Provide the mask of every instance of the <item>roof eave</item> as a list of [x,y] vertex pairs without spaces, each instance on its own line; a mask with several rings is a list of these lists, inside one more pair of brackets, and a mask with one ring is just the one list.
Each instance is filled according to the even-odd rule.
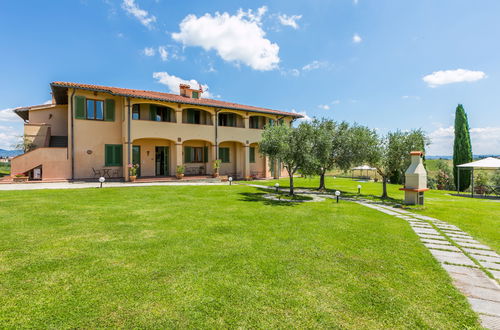
[[268,114],[273,114],[277,115],[293,117],[297,119],[299,118],[303,118],[303,115],[291,113],[286,113],[278,114],[270,112],[258,110],[252,110],[241,108],[235,107],[221,106],[217,106],[210,104],[205,104],[186,101],[172,100],[166,100],[161,98],[157,98],[144,96],[140,96],[124,93],[115,93],[108,89],[95,88],[78,86],[64,85],[66,84],[51,83],[51,88],[54,87],[72,88],[92,91],[101,92],[107,93],[112,95],[143,99],[153,100],[165,102],[165,101],[170,102],[202,106],[207,106],[217,108],[232,110],[236,110],[252,112]]

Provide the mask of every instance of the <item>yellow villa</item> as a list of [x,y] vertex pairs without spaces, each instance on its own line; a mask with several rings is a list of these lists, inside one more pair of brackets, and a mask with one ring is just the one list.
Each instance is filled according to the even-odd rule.
[[301,116],[295,113],[286,112],[210,99],[202,98],[202,90],[181,84],[177,94],[64,82],[54,82],[50,84],[52,92],[52,104],[18,108],[13,111],[25,121],[24,132],[25,140],[31,147],[31,151],[14,158],[11,163],[12,176],[21,173],[26,174],[32,180],[82,180],[100,177],[129,180],[128,164],[139,164],[138,176],[147,178],[175,176],[178,166],[184,167],[185,176],[208,176],[214,174],[213,164],[216,159],[221,159],[220,175],[242,178],[263,178],[280,176],[283,169],[279,164],[273,163],[258,153],[258,146],[264,126],[276,123],[288,125]]

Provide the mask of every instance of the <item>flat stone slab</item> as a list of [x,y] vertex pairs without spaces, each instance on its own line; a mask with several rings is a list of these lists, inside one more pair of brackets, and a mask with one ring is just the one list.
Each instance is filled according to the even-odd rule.
[[479,262],[482,266],[491,270],[495,270],[500,271],[500,264],[488,262],[483,261],[479,261]]
[[467,239],[471,240],[475,238],[470,237],[472,236],[466,235],[461,235],[446,233],[446,235],[452,238]]
[[497,253],[493,251],[482,250],[466,248],[464,246],[464,250],[469,253],[482,255],[494,257],[499,257]]
[[440,245],[445,246],[452,246],[451,243],[445,240],[432,239],[426,238],[421,238],[421,241],[424,243]]
[[462,242],[456,242],[457,244],[465,248],[475,249],[484,250],[491,250],[488,246],[481,244],[474,244]]
[[500,258],[496,257],[489,256],[485,256],[471,253],[470,255],[479,261],[484,261],[494,263],[498,263],[500,266]]
[[479,242],[473,239],[467,239],[455,238],[451,238],[457,243],[461,242],[463,243],[476,244],[480,244]]
[[462,253],[456,252],[446,251],[431,249],[429,250],[439,262],[444,263],[446,262],[459,265],[475,266],[475,264],[472,260],[467,257]]
[[435,234],[417,233],[416,233],[420,238],[424,238],[435,239],[445,240],[446,242],[446,238],[438,234],[437,235]]
[[492,301],[468,297],[469,302],[474,310],[476,312],[494,316],[500,317],[500,303]]
[[434,249],[451,251],[460,252],[460,249],[452,245],[444,245],[440,244],[424,243],[424,245],[430,249]]
[[489,270],[489,271],[493,276],[496,279],[500,280],[500,271],[493,270]]
[[500,303],[500,289],[485,288],[464,283],[456,281],[455,284],[460,290],[462,292],[468,297],[479,299],[487,300],[495,302]]
[[486,315],[482,314],[484,315],[480,315],[481,322],[482,326],[486,328],[487,329],[500,329],[500,317]]
[[426,234],[430,234],[439,235],[439,234],[435,229],[429,228],[413,228],[416,233]]

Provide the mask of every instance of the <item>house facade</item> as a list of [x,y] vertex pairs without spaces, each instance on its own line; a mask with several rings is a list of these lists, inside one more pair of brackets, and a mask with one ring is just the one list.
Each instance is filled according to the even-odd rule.
[[185,175],[212,175],[215,159],[221,159],[220,174],[239,178],[261,178],[281,176],[282,167],[259,154],[257,146],[265,125],[281,124],[288,125],[301,116],[295,113],[286,112],[210,99],[201,98],[203,90],[181,84],[176,94],[64,82],[52,82],[51,86],[52,92],[52,104],[13,109],[25,122],[24,130],[25,142],[30,151],[13,159],[11,163],[11,174],[25,173],[33,180],[71,180],[92,179],[100,176],[129,180],[128,164],[139,164],[138,177],[160,177],[175,176],[178,165],[185,167]]

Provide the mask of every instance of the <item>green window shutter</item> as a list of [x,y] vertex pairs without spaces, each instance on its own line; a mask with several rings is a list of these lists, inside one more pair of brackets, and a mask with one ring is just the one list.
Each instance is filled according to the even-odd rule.
[[111,145],[105,145],[105,166],[112,166],[109,164],[112,164],[113,160],[113,146]]
[[184,150],[184,162],[186,163],[190,163],[192,161],[191,154],[192,148],[190,147],[185,147]]
[[105,121],[114,121],[115,119],[115,101],[112,99],[106,99],[105,104]]
[[85,119],[86,115],[85,114],[85,108],[86,98],[83,96],[75,96],[75,118],[78,119]]
[[114,152],[115,159],[114,166],[122,166],[123,155],[122,152],[123,146],[121,145],[115,145],[115,154]]
[[228,117],[228,125],[231,126],[235,126],[235,115],[233,114],[229,114]]
[[188,109],[187,114],[187,122],[190,123],[194,123],[195,121],[195,115],[194,110],[190,109]]
[[166,115],[165,117],[167,122],[170,122],[171,120],[171,111],[172,113],[171,109],[167,108],[165,108],[164,111],[166,111]]
[[106,144],[105,147],[105,166],[122,166],[123,162],[123,146],[121,145],[112,145]]
[[229,153],[230,149],[228,148],[219,148],[219,159],[224,163],[229,163],[230,161],[229,157]]
[[250,147],[249,150],[250,156],[249,154],[249,159],[250,163],[255,163],[255,149],[254,147]]
[[150,105],[150,120],[155,121],[156,121],[156,116],[157,112],[156,107],[155,105]]
[[205,146],[203,152],[204,152],[203,155],[203,160],[204,162],[208,162],[208,148],[209,147]]

